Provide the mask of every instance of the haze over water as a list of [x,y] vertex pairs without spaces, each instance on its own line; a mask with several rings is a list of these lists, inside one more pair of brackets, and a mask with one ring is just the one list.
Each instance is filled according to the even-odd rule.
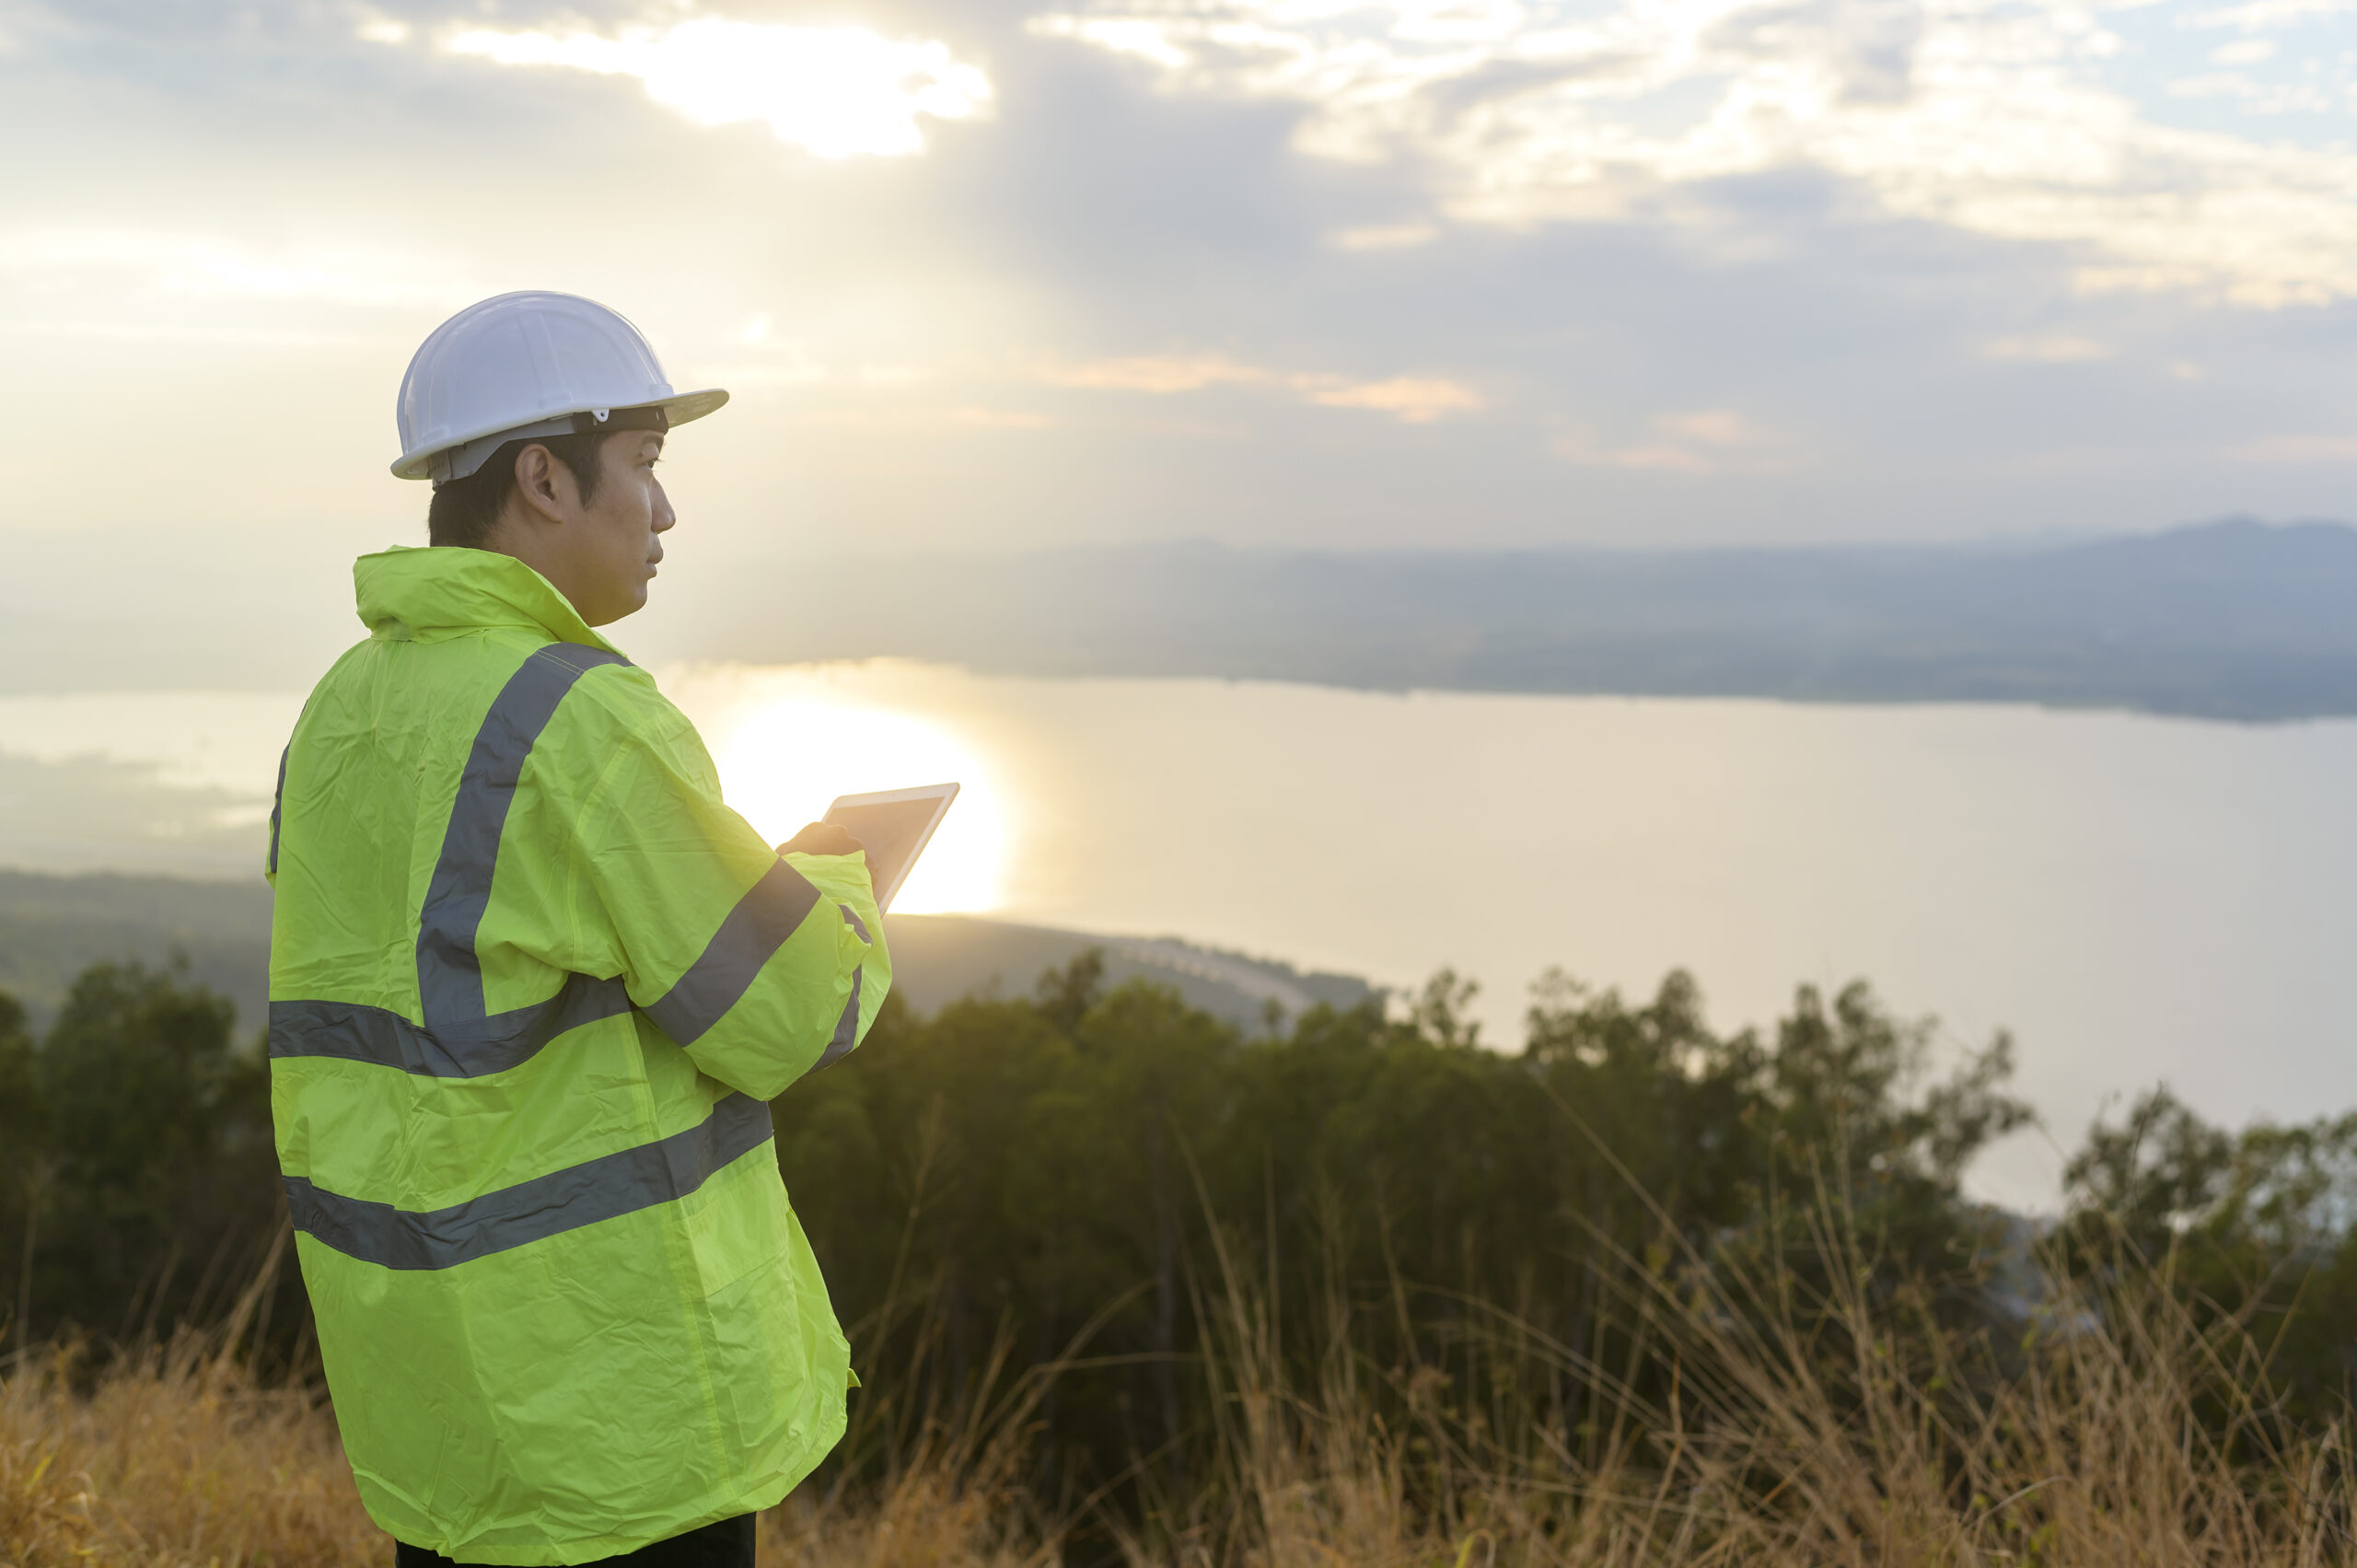
[[[2020,1086],[2047,1116],[2053,1137],[2020,1136],[1982,1161],[1975,1190],[2017,1206],[2050,1206],[2063,1148],[2106,1101],[2165,1079],[2213,1119],[2305,1118],[2357,1105],[2357,967],[2346,962],[2357,840],[2344,803],[2357,791],[2357,722],[2254,727],[2025,708],[1797,706],[1758,702],[1371,693],[1250,682],[996,679],[933,666],[882,662],[850,667],[675,667],[659,679],[703,730],[737,803],[767,831],[845,790],[963,773],[970,793],[935,846],[943,872],[911,904],[1115,934],[1171,935],[1411,987],[1443,963],[1481,981],[1485,1040],[1515,1046],[1527,984],[1550,965],[1639,998],[1677,965],[1698,974],[1718,1029],[1771,1021],[1796,984],[1866,978],[1902,1013],[1938,1013],[1951,1051],[2010,1028],[2020,1044]],[[230,875],[259,847],[259,800],[299,696],[182,695],[0,700],[0,750],[20,806],[92,750],[164,766],[145,792],[90,796],[78,821],[30,812],[0,838],[0,859],[62,868],[109,864]],[[815,736],[866,736],[868,756],[785,755],[753,743],[784,706]]]

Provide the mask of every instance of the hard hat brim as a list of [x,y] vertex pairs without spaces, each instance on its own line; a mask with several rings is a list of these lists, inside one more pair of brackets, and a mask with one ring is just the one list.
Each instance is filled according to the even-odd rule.
[[[623,407],[664,410],[673,428],[717,411],[730,400],[726,389],[709,389],[630,405],[616,405],[615,412]],[[435,455],[520,425],[503,422],[451,438],[439,439],[430,447],[411,450],[391,465],[391,472],[397,479],[424,481],[429,477],[430,459]],[[555,417],[591,411],[585,409],[551,409],[544,417]]]

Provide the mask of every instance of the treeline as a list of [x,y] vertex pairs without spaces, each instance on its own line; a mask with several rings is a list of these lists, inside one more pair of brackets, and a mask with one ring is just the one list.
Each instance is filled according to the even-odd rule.
[[1629,1453],[1629,1416],[1702,1398],[1663,1318],[1753,1318],[1713,1330],[1821,1361],[1814,1376],[1864,1402],[1858,1324],[1891,1324],[1926,1387],[1954,1384],[1958,1413],[1980,1409],[2049,1342],[2151,1288],[2172,1294],[2248,1393],[2214,1405],[2214,1434],[2232,1446],[2344,1421],[2357,1351],[2357,1117],[2232,1133],[2204,1124],[2161,1088],[2091,1132],[2068,1167],[2065,1216],[2046,1227],[1966,1199],[1960,1179],[1976,1153],[2035,1119],[2010,1089],[2014,1047],[2003,1034],[1934,1073],[1934,1023],[1894,1015],[1861,982],[1830,996],[1805,985],[1771,1029],[1713,1033],[1694,980],[1678,972],[1638,1003],[1553,975],[1536,988],[1519,1051],[1489,1049],[1467,1016],[1473,987],[1444,971],[1405,1009],[1316,1010],[1280,1036],[1248,1039],[1141,983],[1103,993],[1086,958],[1023,1000],[970,998],[925,1019],[889,1010],[861,1053],[787,1094],[776,1107],[781,1163],[870,1384],[849,1461],[887,1464],[925,1419],[955,1423],[1015,1368],[1062,1365],[1037,1405],[1034,1492],[1053,1498],[1128,1490],[1127,1516],[1178,1516],[1209,1446],[1248,1397],[1229,1375],[1238,1360],[1281,1361],[1288,1387],[1330,1385],[1340,1355],[1397,1432],[1435,1400],[1478,1430],[1596,1469]]
[[[2271,1357],[2270,1420],[2317,1428],[2344,1414],[2357,1334],[2357,1118],[2225,1133],[2157,1091],[2091,1134],[2070,1166],[2067,1215],[2048,1231],[1966,1200],[1959,1180],[1976,1152],[2029,1121],[2003,1036],[1934,1074],[1932,1025],[1895,1015],[1861,984],[1829,997],[1805,987],[1769,1029],[1713,1033],[1694,981],[1676,973],[1642,1002],[1552,978],[1537,988],[1519,1050],[1491,1049],[1467,1016],[1471,986],[1444,972],[1407,1006],[1319,1009],[1252,1039],[1143,981],[1107,990],[1093,955],[1044,977],[1031,998],[970,997],[925,1018],[890,1004],[864,1050],[776,1102],[779,1159],[866,1382],[830,1482],[888,1471],[917,1448],[1018,1411],[1031,1494],[1135,1520],[1169,1517],[1219,1469],[1211,1452],[1241,1407],[1234,1367],[1281,1363],[1306,1380],[1364,1379],[1369,1407],[1411,1425],[1420,1400],[1585,1462],[1629,1448],[1628,1412],[1697,1398],[1651,1303],[1710,1301],[1713,1322],[1754,1312],[1832,1368],[1857,1358],[1839,1303],[1867,1301],[1948,1378],[2003,1380],[2088,1309],[2073,1284],[2148,1279]],[[283,1224],[260,1040],[236,1040],[229,1006],[178,972],[108,964],[87,970],[40,1040],[0,998],[0,1249],[12,1345],[77,1330],[119,1343],[210,1320],[252,1277]],[[305,1365],[308,1321],[291,1270],[270,1297],[261,1352],[276,1365]]]

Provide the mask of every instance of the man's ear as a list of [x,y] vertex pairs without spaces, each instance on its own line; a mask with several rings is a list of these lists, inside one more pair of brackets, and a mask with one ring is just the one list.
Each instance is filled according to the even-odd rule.
[[568,512],[578,508],[578,498],[571,471],[555,460],[546,447],[535,443],[525,446],[516,458],[516,496],[537,520],[556,525],[563,522]]

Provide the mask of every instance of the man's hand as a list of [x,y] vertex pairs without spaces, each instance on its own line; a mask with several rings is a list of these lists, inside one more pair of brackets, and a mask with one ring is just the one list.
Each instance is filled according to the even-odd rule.
[[823,822],[812,822],[804,827],[790,840],[777,846],[778,854],[802,853],[819,855],[842,855],[864,853],[865,846],[840,825]]

